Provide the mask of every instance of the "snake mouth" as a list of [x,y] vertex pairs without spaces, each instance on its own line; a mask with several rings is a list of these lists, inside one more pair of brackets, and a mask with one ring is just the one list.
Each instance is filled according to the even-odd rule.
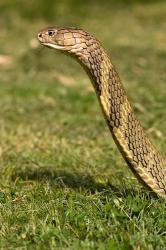
[[50,48],[53,48],[59,50],[65,50],[66,47],[64,46],[59,45],[50,43],[42,42],[41,43],[41,44]]

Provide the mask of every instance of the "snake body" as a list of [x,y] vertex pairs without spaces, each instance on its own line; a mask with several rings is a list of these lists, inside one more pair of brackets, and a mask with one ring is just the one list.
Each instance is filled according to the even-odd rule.
[[69,53],[75,57],[84,68],[88,74],[94,87],[105,118],[114,140],[128,165],[137,178],[140,180],[154,192],[162,197],[166,197],[166,161],[162,155],[157,150],[151,142],[144,131],[136,117],[127,96],[117,72],[110,59],[98,40],[92,35],[82,29],[72,28],[65,28],[49,27],[38,33],[38,39],[42,45]]

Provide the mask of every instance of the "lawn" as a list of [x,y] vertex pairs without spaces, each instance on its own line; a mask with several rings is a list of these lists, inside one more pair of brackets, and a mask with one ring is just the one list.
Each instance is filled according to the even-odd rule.
[[132,1],[128,0],[110,1],[82,1],[66,0],[62,1],[40,0],[23,2],[18,0],[1,0],[0,5],[1,14],[0,23],[1,28],[0,41],[0,164],[0,249],[61,249],[82,250],[97,249],[101,250],[128,249],[138,250],[147,249],[166,249],[166,201],[154,197],[138,183],[126,165],[114,143],[104,120],[90,82],[83,70],[74,60],[57,52],[50,50],[39,45],[35,37],[39,30],[49,25],[72,26],[82,27],[92,33],[100,40],[115,64],[138,118],[154,143],[162,153],[166,152],[166,124],[165,120],[166,94],[166,34],[166,1]]

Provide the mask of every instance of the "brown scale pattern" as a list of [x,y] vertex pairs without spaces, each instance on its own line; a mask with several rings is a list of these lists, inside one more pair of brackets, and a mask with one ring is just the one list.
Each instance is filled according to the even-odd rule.
[[88,39],[87,47],[88,55],[89,53],[88,59],[90,66],[90,70],[89,74],[92,80],[92,83],[94,83],[94,87],[96,90],[97,95],[100,96],[101,94],[101,84],[102,86],[101,79],[101,71],[100,66],[102,59],[102,51],[98,43],[95,42],[94,39],[90,39],[89,41]]
[[133,151],[134,159],[133,159],[137,164],[141,162],[143,165],[143,166],[147,167],[148,163],[147,157],[145,157],[149,154],[150,150],[148,147],[148,143],[145,136],[144,137],[144,133],[138,122],[135,118],[133,113],[129,113],[126,125],[127,125],[125,133],[125,137],[126,141],[129,146],[129,150]]
[[109,102],[111,103],[110,116],[110,125],[113,127],[118,127],[123,124],[121,124],[121,105],[123,104],[124,100],[125,93],[123,88],[122,88],[120,84],[120,80],[114,68],[113,67],[110,71],[109,76],[109,95]]

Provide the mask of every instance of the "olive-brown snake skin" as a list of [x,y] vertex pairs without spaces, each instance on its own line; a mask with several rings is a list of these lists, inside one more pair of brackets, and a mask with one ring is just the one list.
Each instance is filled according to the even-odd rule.
[[166,161],[154,147],[145,133],[139,122],[136,118],[130,103],[128,99],[117,72],[111,61],[100,43],[90,34],[80,29],[74,28],[50,27],[42,30],[38,35],[38,39],[40,43],[48,47],[63,51],[72,55],[79,61],[89,75],[96,92],[109,128],[116,143],[119,149],[130,168],[137,177],[140,180],[153,191],[161,197],[166,197]]

